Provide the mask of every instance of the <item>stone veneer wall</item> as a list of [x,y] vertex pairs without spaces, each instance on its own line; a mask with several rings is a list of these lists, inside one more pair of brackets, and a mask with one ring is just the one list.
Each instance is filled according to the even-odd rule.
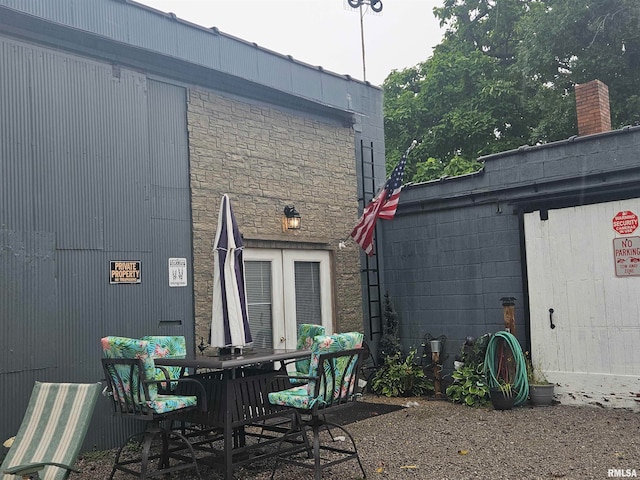
[[[192,200],[196,343],[203,337],[207,339],[211,320],[213,264],[212,245],[216,231],[221,195],[228,193],[246,246],[272,248],[312,248],[331,251],[334,286],[334,327],[337,331],[362,330],[362,305],[360,277],[359,247],[353,242],[347,242],[347,248],[340,250],[337,243],[347,237],[358,218],[356,167],[353,130],[336,121],[322,120],[299,113],[228,97],[207,91],[191,89],[189,93],[188,118]],[[302,229],[296,232],[282,232],[283,206],[293,203],[302,216]]]

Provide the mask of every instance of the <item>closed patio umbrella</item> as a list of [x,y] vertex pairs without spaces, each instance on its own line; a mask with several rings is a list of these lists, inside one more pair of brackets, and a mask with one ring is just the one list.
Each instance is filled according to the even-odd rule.
[[243,242],[233,212],[228,195],[222,197],[214,246],[213,304],[212,308],[211,345],[217,347],[242,347],[253,342],[248,321],[243,254]]

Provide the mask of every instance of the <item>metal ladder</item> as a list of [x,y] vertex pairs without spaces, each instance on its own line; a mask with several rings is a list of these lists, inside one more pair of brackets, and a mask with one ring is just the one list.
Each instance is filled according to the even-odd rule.
[[[382,334],[382,306],[379,264],[377,253],[378,253],[377,232],[374,236],[374,252],[372,256],[365,255],[364,268],[361,269],[361,274],[365,277],[369,322],[369,335],[371,341],[375,335]],[[376,187],[374,156],[373,141],[367,146],[361,138],[360,143],[360,160],[362,184],[360,200],[364,209],[377,192]]]

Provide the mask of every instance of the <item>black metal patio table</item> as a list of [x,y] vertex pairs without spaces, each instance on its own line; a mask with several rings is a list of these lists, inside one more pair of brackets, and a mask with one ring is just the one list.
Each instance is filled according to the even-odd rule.
[[[287,416],[291,409],[270,404],[267,397],[269,392],[285,389],[291,386],[286,378],[275,378],[276,375],[284,372],[274,369],[274,363],[287,361],[310,356],[310,350],[266,349],[245,349],[242,353],[218,356],[196,355],[184,358],[156,358],[154,364],[165,367],[172,366],[182,368],[183,374],[188,370],[190,378],[199,380],[205,388],[207,394],[208,412],[193,410],[186,413],[180,420],[193,425],[202,425],[221,432],[223,447],[217,456],[206,456],[199,459],[204,464],[223,469],[225,480],[232,480],[233,470],[240,465],[272,456],[273,452],[265,448],[279,440],[279,436],[272,435],[273,431],[283,433],[286,429],[276,427],[271,429],[264,421],[272,418]],[[259,443],[247,444],[245,427],[249,425],[261,425],[260,434],[253,434],[261,438]],[[196,394],[196,390],[191,391],[186,389],[193,388],[186,384],[180,394]],[[205,440],[200,443],[196,442],[193,447],[199,449],[203,444],[210,445],[210,440]],[[200,449],[210,452],[215,449],[204,447]]]

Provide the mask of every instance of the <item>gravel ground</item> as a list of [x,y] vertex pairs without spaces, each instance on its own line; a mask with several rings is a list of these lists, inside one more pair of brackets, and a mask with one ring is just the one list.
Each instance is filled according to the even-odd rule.
[[[373,416],[350,424],[346,427],[355,439],[368,479],[602,479],[640,476],[640,413],[632,411],[558,405],[547,407],[519,407],[509,411],[495,411],[491,407],[477,409],[421,398],[400,398],[390,399],[368,395],[361,401],[409,406],[392,412]],[[70,479],[108,479],[113,457],[112,451],[99,455],[93,453],[80,459],[77,466],[83,470],[83,474],[73,474]],[[350,461],[325,470],[322,479],[361,479],[362,475],[355,461]],[[253,463],[236,471],[235,479],[269,479],[272,462]],[[277,480],[298,480],[314,477],[308,470],[283,466],[275,475]],[[201,473],[204,479],[222,479],[218,471],[203,468]],[[191,479],[196,475],[186,474],[172,478]],[[115,478],[134,478],[118,474]]]

